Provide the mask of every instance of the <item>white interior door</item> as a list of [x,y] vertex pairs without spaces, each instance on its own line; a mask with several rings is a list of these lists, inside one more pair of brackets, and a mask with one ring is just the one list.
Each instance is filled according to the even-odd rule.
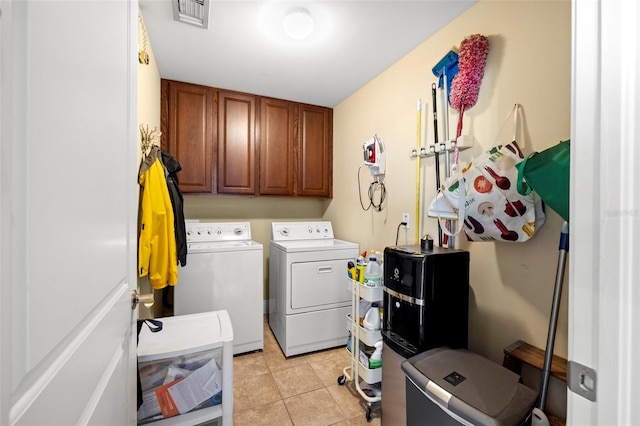
[[569,360],[594,369],[597,374],[595,383],[586,382],[586,387],[595,387],[595,402],[576,393],[568,392],[568,425],[640,425],[637,408],[640,397],[640,293],[638,283],[640,272],[640,169],[638,165],[640,158],[640,125],[638,118],[640,111],[640,6],[636,0],[573,0],[573,53],[571,199],[571,229],[569,303]]
[[1,261],[0,424],[57,425],[88,424],[122,425],[135,423],[135,331],[132,327],[135,312],[131,310],[131,292],[135,283],[137,187],[136,144],[137,2],[133,0],[86,1],[36,1],[4,0],[0,2],[1,50],[0,180],[2,199],[0,210]]

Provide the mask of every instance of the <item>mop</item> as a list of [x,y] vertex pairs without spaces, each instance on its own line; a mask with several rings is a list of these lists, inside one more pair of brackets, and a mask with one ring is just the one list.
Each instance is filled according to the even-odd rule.
[[[450,83],[455,75],[458,73],[458,60],[459,56],[455,51],[451,50],[431,69],[433,73],[438,79],[437,87],[442,89],[445,96],[442,100],[443,110],[444,136],[445,142],[448,138],[448,112],[447,105],[451,87]],[[444,144],[440,147],[438,132],[436,90],[436,84],[432,83],[432,90],[433,114],[434,138],[434,151],[436,182],[436,190],[440,191],[440,162],[439,158],[440,152],[443,147],[445,150],[445,178],[450,177],[450,165],[449,152]],[[440,222],[438,222],[438,238],[439,246],[443,247],[443,240],[446,244],[447,235],[443,236]]]
[[551,311],[544,359],[542,373],[542,377],[539,397],[535,407],[532,412],[531,424],[535,426],[549,426],[549,421],[543,410],[545,405],[548,390],[551,371],[555,338],[564,276],[564,272],[566,263],[566,257],[569,250],[569,225],[566,220],[562,226],[559,247],[559,255],[556,273],[552,306]]
[[454,50],[450,50],[432,69],[433,74],[438,78],[438,88],[446,88],[447,100],[450,94],[451,86],[447,82],[451,82],[459,70],[458,64],[459,56]]
[[[569,209],[570,187],[570,146],[568,140],[543,151],[530,154],[526,159],[516,165],[518,169],[518,193],[523,194],[529,194],[533,189],[545,204],[557,212],[564,220],[561,230],[559,246],[559,255],[556,272],[556,276],[545,351],[539,397],[535,407],[532,412],[531,421],[532,425],[538,426],[549,425],[549,421],[543,411],[544,410],[550,379],[559,308],[562,290],[567,254],[569,250],[569,222],[570,214]],[[529,189],[523,187],[525,182]]]

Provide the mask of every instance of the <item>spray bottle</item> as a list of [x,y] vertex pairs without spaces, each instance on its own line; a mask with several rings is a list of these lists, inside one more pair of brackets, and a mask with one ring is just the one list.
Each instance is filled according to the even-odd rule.
[[380,368],[382,365],[382,347],[383,343],[381,339],[380,341],[375,342],[374,346],[376,348],[372,355],[370,356],[369,361],[369,368],[371,369]]

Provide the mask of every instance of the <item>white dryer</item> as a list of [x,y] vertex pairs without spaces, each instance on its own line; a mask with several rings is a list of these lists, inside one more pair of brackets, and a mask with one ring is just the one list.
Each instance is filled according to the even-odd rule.
[[359,250],[357,243],[335,239],[331,222],[320,221],[318,222],[273,222],[269,256],[269,325],[286,357],[346,344],[348,333],[345,325],[346,317],[351,311],[351,296],[347,278],[347,262],[356,260]]
[[251,239],[250,223],[246,222],[220,222],[216,223],[196,222],[186,222],[188,255],[186,267],[179,269],[179,281],[174,290],[174,315],[181,315],[226,310],[230,317],[234,335],[233,348],[234,354],[263,349],[263,245]]

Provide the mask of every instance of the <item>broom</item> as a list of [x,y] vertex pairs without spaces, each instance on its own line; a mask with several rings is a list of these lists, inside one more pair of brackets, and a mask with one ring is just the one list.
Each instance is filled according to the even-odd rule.
[[[461,135],[462,129],[464,112],[475,105],[478,96],[489,46],[487,37],[480,34],[475,34],[465,38],[460,44],[460,48],[458,64],[459,70],[453,79],[451,88],[450,99],[450,105],[455,109],[459,111],[459,117],[456,134],[456,142]],[[458,159],[459,152],[457,142],[454,151],[454,159],[452,168],[453,173],[457,171]]]

